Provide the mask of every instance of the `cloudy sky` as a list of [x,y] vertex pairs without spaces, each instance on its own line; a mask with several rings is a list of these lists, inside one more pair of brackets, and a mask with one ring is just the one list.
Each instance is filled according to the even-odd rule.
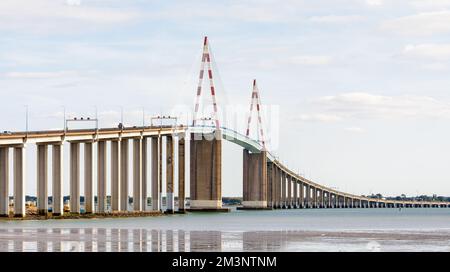
[[[93,115],[97,107],[101,127],[115,125],[120,119],[120,108],[123,107],[125,124],[141,124],[142,107],[150,115],[173,112],[179,106],[193,107],[196,80],[203,35],[209,35],[215,60],[219,102],[223,108],[230,105],[248,106],[253,78],[258,79],[263,104],[267,105],[267,133],[273,140],[271,149],[290,168],[320,183],[356,194],[382,193],[387,195],[408,194],[429,194],[450,195],[450,0],[366,0],[204,1],[84,0],[1,0],[0,5],[0,124],[0,130],[25,130],[25,105],[29,106],[30,130],[62,128],[64,106],[68,116]],[[241,195],[241,149],[225,143],[224,170],[224,195]],[[33,152],[29,154],[29,180],[34,178]],[[241,130],[242,124],[234,122],[235,128]],[[30,184],[28,191],[35,190],[34,184]]]

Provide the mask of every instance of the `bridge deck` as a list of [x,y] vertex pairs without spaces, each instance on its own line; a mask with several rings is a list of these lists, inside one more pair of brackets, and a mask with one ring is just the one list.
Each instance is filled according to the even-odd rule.
[[[68,141],[93,141],[123,138],[129,138],[146,136],[165,135],[183,133],[209,133],[214,131],[214,127],[206,126],[189,127],[185,126],[179,126],[175,127],[167,126],[140,126],[142,127],[116,128],[86,129],[72,130],[58,130],[40,131],[18,132],[6,132],[0,133],[0,146],[6,146],[21,145],[27,143],[46,143]],[[437,202],[409,201],[377,199],[360,196],[336,190],[319,184],[305,178],[289,169],[278,160],[271,152],[267,152],[268,160],[273,163],[294,179],[321,190],[337,195],[357,200],[390,204],[415,205],[450,205],[450,202]],[[227,140],[244,148],[253,153],[257,153],[262,151],[263,147],[259,142],[248,137],[234,130],[223,127],[221,129],[223,139]]]
[[135,127],[123,128],[124,129],[116,128],[84,129],[70,130],[56,130],[40,131],[18,132],[4,132],[0,133],[0,145],[16,145],[28,143],[43,143],[67,141],[75,141],[104,140],[118,138],[130,138],[144,136],[154,136],[159,134],[164,135],[183,133],[188,129],[184,126],[173,127],[169,126],[151,126],[139,127],[133,126]]

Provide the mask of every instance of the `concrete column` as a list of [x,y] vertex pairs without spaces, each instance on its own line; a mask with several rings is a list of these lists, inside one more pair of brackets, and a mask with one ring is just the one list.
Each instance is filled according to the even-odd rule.
[[85,142],[84,145],[84,197],[85,213],[89,214],[94,212],[94,208],[93,184],[93,142]]
[[119,211],[120,207],[120,178],[121,174],[120,170],[121,166],[120,152],[121,140],[112,140],[111,143],[111,208],[113,212]]
[[141,203],[142,193],[141,183],[142,173],[142,147],[141,140],[140,138],[136,138],[134,139],[133,140],[133,210],[136,211],[141,211],[142,209]]
[[272,208],[277,208],[277,199],[276,194],[277,190],[277,168],[272,162],[271,171],[271,196]]
[[282,208],[282,188],[281,173],[281,169],[277,167],[276,168],[276,181],[275,179],[276,187],[276,208]]
[[147,157],[147,147],[148,139],[147,137],[143,137],[141,143],[141,161],[142,159],[141,166],[141,209],[142,211],[146,211],[147,207],[147,183],[148,179],[147,166],[148,161]]
[[325,208],[325,199],[324,192],[322,189],[320,192],[320,202],[321,208]]
[[71,213],[75,213],[76,214],[80,213],[80,144],[75,142],[71,142],[70,145],[70,209]]
[[97,144],[97,200],[98,206],[97,213],[106,213],[106,204],[107,196],[106,198],[107,183],[106,179],[107,163],[107,158],[106,160],[107,152],[107,141],[98,141]]
[[63,142],[56,144],[52,145],[52,216],[58,216],[63,214],[63,195],[62,191],[63,187]]
[[152,210],[157,211],[161,210],[160,209],[160,192],[159,187],[160,189],[159,168],[160,163],[159,150],[159,142],[160,138],[158,137],[152,137],[151,140],[151,151],[152,179]]
[[26,213],[25,208],[25,189],[26,183],[25,185],[26,177],[26,149],[24,145],[20,146],[14,147],[14,217],[24,217]]
[[294,193],[293,200],[294,198],[293,202],[293,206],[294,208],[298,208],[299,206],[298,189],[298,181],[295,179],[293,179],[293,195]]
[[178,192],[178,210],[182,213],[185,209],[185,142],[184,135],[181,135],[178,142],[178,187],[179,185]]
[[167,204],[166,211],[168,213],[173,213],[174,211],[174,194],[173,196],[174,188],[174,148],[173,137],[171,136],[166,136],[166,206]]
[[47,168],[48,152],[47,145],[43,144],[38,144],[37,147],[37,207],[39,215],[47,215],[48,211],[48,195],[47,188],[48,172]]
[[272,168],[273,164],[269,162],[267,165],[267,195],[266,197],[268,205],[267,206],[268,208],[272,208],[272,172]]
[[263,209],[267,208],[267,156],[266,152],[254,153],[248,153],[250,152],[244,148],[243,153],[243,209]]
[[121,140],[120,161],[120,185],[119,189],[120,193],[119,192],[120,198],[120,211],[128,211],[128,193],[129,159],[129,144],[128,139],[123,139]]
[[305,207],[307,208],[311,208],[311,195],[310,193],[311,189],[309,185],[310,184],[305,184]]
[[316,189],[317,199],[316,204],[316,208],[321,208],[321,199],[322,195],[321,193],[321,189]]
[[191,210],[222,210],[221,177],[221,153],[222,148],[221,143],[221,135],[216,135],[219,131],[215,133],[207,134],[191,134],[190,151],[190,188]]
[[317,190],[317,188],[315,187],[314,186],[312,190],[313,192],[313,207],[316,208],[318,207]]
[[285,172],[281,172],[281,204],[282,208],[287,208],[287,187],[286,176]]
[[300,208],[304,208],[304,204],[305,200],[304,199],[304,185],[300,180],[299,183],[299,202]]
[[292,177],[288,175],[287,175],[286,179],[287,187],[287,205],[286,203],[287,208],[292,208]]
[[9,147],[0,147],[0,216],[3,217],[8,217],[9,215]]
[[162,192],[163,182],[163,140],[160,134],[158,145],[159,145],[158,161],[159,161],[158,167],[159,167],[158,171],[159,187],[159,196],[160,210],[162,211],[163,196]]

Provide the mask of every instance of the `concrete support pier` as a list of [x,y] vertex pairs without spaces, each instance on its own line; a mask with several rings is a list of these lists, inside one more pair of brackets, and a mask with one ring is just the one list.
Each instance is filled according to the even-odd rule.
[[317,188],[315,187],[313,187],[312,190],[313,195],[312,200],[313,204],[313,208],[317,208],[318,206],[317,192]]
[[305,203],[304,196],[304,184],[301,182],[299,182],[299,208],[304,208],[304,201]]
[[146,211],[147,207],[147,185],[148,177],[147,168],[148,158],[147,153],[148,139],[147,137],[143,137],[141,141],[141,209],[142,211]]
[[[94,206],[93,185],[93,168],[94,170],[93,161],[93,142],[85,142],[84,145],[84,203],[85,213],[89,214],[94,212]],[[98,144],[98,148],[100,148],[100,141]]]
[[282,172],[280,168],[276,167],[276,178],[275,182],[276,186],[276,208],[278,209],[282,208]]
[[215,131],[215,133],[207,134],[197,133],[191,133],[190,152],[190,211],[230,211],[227,209],[223,209],[222,206],[221,181],[221,138],[220,131]]
[[59,216],[63,214],[63,195],[62,191],[63,177],[63,143],[52,144],[52,216]]
[[273,209],[276,208],[276,168],[274,164],[272,163],[270,163],[270,171],[269,175],[270,175],[269,181],[270,195],[270,203],[269,207]]
[[159,186],[160,188],[159,169],[160,162],[159,153],[159,142],[160,138],[158,137],[152,137],[151,140],[151,162],[152,176],[151,180],[152,184],[152,210],[155,211],[159,211],[160,209],[160,191]]
[[185,208],[185,143],[184,134],[180,135],[178,143],[178,197],[178,211],[180,212],[184,212]]
[[142,147],[141,138],[136,138],[134,139],[133,140],[133,210],[136,211],[141,211],[142,209],[141,201],[142,196],[141,191],[142,193],[142,186],[141,182],[142,174]]
[[111,206],[112,212],[116,212],[119,211],[120,207],[120,190],[119,192],[120,184],[120,164],[121,166],[120,159],[120,147],[121,143],[120,139],[116,140],[111,141]]
[[242,209],[267,209],[267,156],[266,152],[255,153],[251,153],[244,148],[243,153],[243,205]]
[[77,142],[71,142],[70,145],[70,212],[74,214],[80,214],[80,144]]
[[97,144],[97,200],[98,206],[97,213],[106,213],[106,191],[107,187],[106,176],[107,163],[106,159],[107,141],[98,141]]
[[296,179],[292,178],[293,190],[293,208],[298,208],[299,204],[298,191],[298,183]]
[[310,208],[312,207],[311,202],[311,189],[310,185],[306,184],[305,185],[305,193],[306,191],[305,198],[306,208]]
[[173,137],[171,136],[167,136],[166,139],[166,213],[173,213],[174,211],[174,148]]
[[322,190],[324,189],[320,189],[319,194],[319,202],[320,208],[326,208],[325,201],[325,191]]
[[47,168],[48,152],[47,145],[43,144],[39,144],[37,147],[37,204],[38,214],[43,215],[47,215],[48,211],[48,198],[47,185],[48,175]]
[[272,209],[272,172],[272,163],[267,163],[267,193],[266,191],[267,207],[268,209]]
[[14,189],[14,217],[24,217],[26,213],[25,208],[25,192],[26,170],[26,149],[24,145],[14,147]]
[[285,209],[286,207],[287,209],[287,191],[286,180],[286,176],[285,172],[281,171],[281,208]]
[[128,193],[129,159],[129,143],[128,139],[123,139],[121,140],[120,157],[120,184],[119,188],[120,194],[119,192],[120,198],[120,211],[128,211]]
[[287,208],[291,209],[293,205],[292,196],[292,177],[288,175],[287,178]]
[[0,147],[0,216],[3,217],[8,217],[9,215],[9,147]]

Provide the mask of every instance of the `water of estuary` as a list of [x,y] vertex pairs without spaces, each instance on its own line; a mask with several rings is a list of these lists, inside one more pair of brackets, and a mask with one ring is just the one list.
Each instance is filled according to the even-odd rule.
[[450,209],[442,208],[422,209],[319,209],[256,211],[233,211],[229,213],[194,213],[156,217],[55,220],[0,221],[0,251],[159,251],[450,251]]

